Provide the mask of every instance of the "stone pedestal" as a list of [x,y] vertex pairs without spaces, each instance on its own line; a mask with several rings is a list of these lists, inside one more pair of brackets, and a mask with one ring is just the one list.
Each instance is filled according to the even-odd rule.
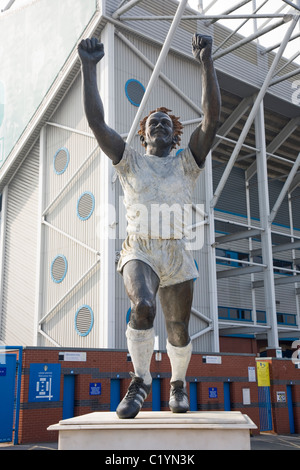
[[135,419],[119,419],[115,412],[97,412],[61,421],[57,424],[51,426],[47,429],[59,431],[59,437],[58,450],[171,450],[175,451],[186,450],[250,450],[250,429],[256,429],[256,425],[247,416],[239,412],[190,412],[183,414],[174,414],[170,412],[140,412]]

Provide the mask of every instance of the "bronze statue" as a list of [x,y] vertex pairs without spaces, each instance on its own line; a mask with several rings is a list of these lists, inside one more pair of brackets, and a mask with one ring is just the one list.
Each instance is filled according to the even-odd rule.
[[181,217],[168,220],[167,236],[162,237],[157,225],[148,227],[153,218],[149,212],[158,205],[167,204],[182,208],[186,204],[191,203],[192,194],[197,178],[204,166],[206,157],[210,150],[219,123],[221,102],[219,87],[211,55],[212,49],[212,37],[196,34],[192,38],[193,56],[201,64],[203,120],[191,135],[188,147],[174,156],[170,155],[171,150],[179,144],[182,127],[178,118],[170,113],[168,109],[161,107],[149,113],[141,123],[139,134],[146,153],[140,154],[126,144],[119,134],[105,123],[104,112],[96,81],[96,65],[104,57],[104,46],[95,38],[83,40],[77,47],[82,66],[84,108],[88,122],[102,150],[111,160],[117,172],[124,191],[124,200],[127,212],[127,237],[123,244],[118,269],[123,276],[125,288],[131,303],[131,314],[126,333],[128,348],[133,364],[132,380],[125,396],[117,408],[118,418],[134,418],[140,410],[151,389],[150,363],[154,345],[154,331],[153,324],[156,312],[156,293],[159,295],[166,323],[167,337],[167,352],[170,360],[172,373],[169,405],[172,412],[178,413],[189,411],[189,405],[185,379],[192,352],[188,328],[193,296],[193,281],[198,275],[191,252],[185,249],[185,240]]

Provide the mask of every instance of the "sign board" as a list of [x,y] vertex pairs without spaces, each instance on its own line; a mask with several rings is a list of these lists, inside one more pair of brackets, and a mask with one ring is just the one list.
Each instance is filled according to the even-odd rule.
[[209,364],[222,364],[222,357],[220,356],[203,356],[203,362]]
[[0,378],[2,376],[6,376],[6,367],[0,367]]
[[257,361],[256,365],[257,367],[257,380],[258,386],[262,386],[265,387],[265,386],[269,387],[270,385],[270,378],[269,367],[269,363],[264,361]]
[[285,403],[286,401],[286,395],[285,391],[277,391],[276,394],[277,398],[277,402],[281,403]]
[[101,383],[90,383],[89,390],[89,395],[92,396],[97,396],[101,395]]
[[256,373],[254,365],[253,367],[251,367],[249,365],[248,370],[248,381],[251,382],[256,382]]
[[60,361],[77,362],[86,362],[86,352],[59,352],[59,359]]
[[218,398],[218,392],[217,388],[213,387],[210,387],[209,390],[209,398]]
[[60,388],[61,368],[60,364],[30,364],[29,391],[28,402],[54,401],[60,401]]

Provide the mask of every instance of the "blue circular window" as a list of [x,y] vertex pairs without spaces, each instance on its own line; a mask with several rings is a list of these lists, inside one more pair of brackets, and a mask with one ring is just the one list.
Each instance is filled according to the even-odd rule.
[[61,283],[64,279],[66,275],[68,267],[67,258],[63,255],[59,255],[54,258],[54,259],[51,264],[51,270],[50,268],[51,275],[53,282],[57,283]]
[[125,92],[127,97],[131,104],[138,107],[140,104],[143,98],[145,92],[145,88],[142,84],[142,83],[135,79],[131,79],[126,82],[125,87]]
[[93,328],[94,320],[94,315],[92,309],[87,305],[82,305],[77,311],[75,315],[75,329],[78,335],[83,336],[83,337],[88,335],[92,329]]
[[95,200],[94,195],[90,192],[84,192],[80,197],[78,200],[77,205],[77,216],[78,216],[80,220],[86,220],[90,218],[94,210],[95,204]]
[[55,153],[53,161],[54,170],[57,175],[59,175],[63,174],[66,170],[68,166],[70,157],[68,149],[64,147],[62,147]]

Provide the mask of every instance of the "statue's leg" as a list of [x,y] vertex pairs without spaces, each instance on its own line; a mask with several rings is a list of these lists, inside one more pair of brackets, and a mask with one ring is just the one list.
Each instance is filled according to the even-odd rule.
[[192,346],[188,331],[189,322],[193,296],[193,279],[176,285],[158,289],[161,303],[165,318],[168,338],[167,341],[167,351],[170,361],[172,374],[169,407],[174,412],[185,412],[189,410],[189,404],[186,389],[186,373],[191,358],[192,350]]
[[193,287],[194,283],[193,280],[189,280],[182,283],[162,288],[159,289],[159,295],[163,311],[165,318],[168,340],[173,346],[182,347],[186,346],[190,341],[188,330],[188,328],[193,297]]
[[130,321],[127,327],[126,335],[128,348],[134,368],[134,375],[126,395],[117,408],[117,413],[120,418],[134,418],[140,410],[144,401],[151,389],[152,378],[150,372],[150,364],[153,352],[154,344],[154,330],[153,326],[156,310],[156,295],[159,284],[159,279],[150,266],[143,262],[138,260],[132,260],[125,264],[123,271],[124,284],[131,303],[131,312]]
[[131,260],[124,265],[123,272],[124,285],[128,296],[131,302],[131,307],[130,326],[135,329],[140,330],[145,330],[153,327],[153,324],[156,312],[156,295],[159,285],[159,278],[149,265],[139,260]]

